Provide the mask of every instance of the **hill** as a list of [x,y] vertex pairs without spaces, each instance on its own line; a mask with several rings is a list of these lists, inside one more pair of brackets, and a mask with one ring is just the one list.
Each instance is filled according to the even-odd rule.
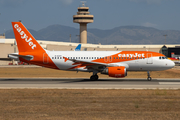
[[[178,30],[160,30],[153,28],[149,27],[137,26],[120,26],[122,27],[117,27],[113,29],[108,30],[92,29],[88,29],[88,43],[99,44],[99,43],[104,44],[165,44],[165,38],[163,35],[167,34],[166,43],[169,44],[180,44],[180,31]],[[79,33],[79,29],[78,29],[71,27],[60,25],[52,25],[37,31],[30,29],[29,30],[33,35],[36,39],[41,40],[55,41],[68,42],[70,41],[70,33],[71,35],[71,42],[75,42],[75,43],[79,42],[79,36],[78,38]],[[14,38],[14,35],[12,30],[8,30],[7,32],[6,30],[6,38]]]

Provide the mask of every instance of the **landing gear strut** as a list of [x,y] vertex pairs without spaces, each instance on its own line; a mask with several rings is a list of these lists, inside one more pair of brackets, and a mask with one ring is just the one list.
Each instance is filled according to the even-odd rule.
[[147,76],[148,76],[147,80],[150,81],[153,79],[150,77],[150,73],[151,72],[147,71]]

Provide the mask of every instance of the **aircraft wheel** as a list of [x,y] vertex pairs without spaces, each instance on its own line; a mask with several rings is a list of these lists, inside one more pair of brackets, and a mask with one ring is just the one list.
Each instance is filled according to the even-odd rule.
[[148,77],[147,80],[150,81],[153,79],[150,77]]
[[90,78],[90,80],[95,81],[93,80],[98,80],[98,75],[92,75]]
[[94,75],[96,80],[98,80],[99,76],[98,75]]

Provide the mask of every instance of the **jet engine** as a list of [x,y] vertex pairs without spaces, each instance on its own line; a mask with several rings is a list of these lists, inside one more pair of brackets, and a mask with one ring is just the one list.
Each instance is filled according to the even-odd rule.
[[118,66],[116,67],[108,67],[104,69],[101,73],[102,74],[106,74],[110,76],[110,77],[114,77],[119,78],[127,76],[126,68],[123,66]]

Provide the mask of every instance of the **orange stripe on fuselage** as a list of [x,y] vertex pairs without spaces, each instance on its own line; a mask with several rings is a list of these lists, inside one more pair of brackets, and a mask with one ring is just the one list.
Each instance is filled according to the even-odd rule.
[[120,52],[116,54],[109,56],[105,56],[104,58],[93,60],[92,62],[107,63],[107,64],[110,63],[122,62],[135,60],[145,58],[153,57],[164,56],[164,55],[159,53],[147,51],[123,51],[121,52]]

